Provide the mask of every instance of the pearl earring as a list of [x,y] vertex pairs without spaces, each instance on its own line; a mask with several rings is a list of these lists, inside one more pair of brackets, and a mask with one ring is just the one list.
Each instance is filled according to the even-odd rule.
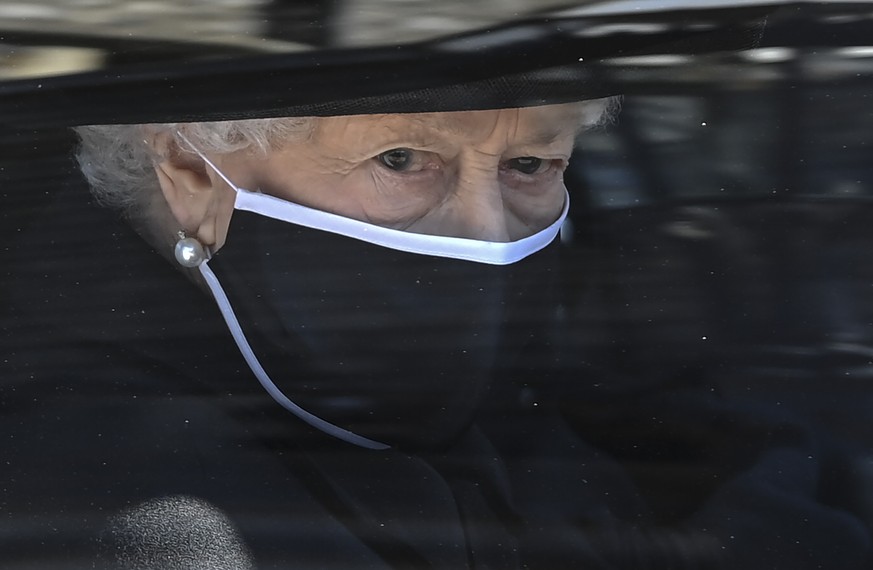
[[179,231],[177,234],[179,238],[175,245],[174,252],[175,258],[178,263],[184,267],[191,268],[197,267],[208,259],[207,251],[201,243],[195,238],[187,237],[185,231]]

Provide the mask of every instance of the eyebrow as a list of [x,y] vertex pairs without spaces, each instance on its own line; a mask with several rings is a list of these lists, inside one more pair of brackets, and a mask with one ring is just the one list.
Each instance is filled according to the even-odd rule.
[[424,123],[415,122],[397,129],[401,132],[392,132],[390,126],[384,125],[374,125],[371,129],[366,150],[353,153],[358,158],[371,154],[372,149],[394,145],[409,146],[419,148],[434,148],[440,146],[441,138],[438,130]]
[[[403,122],[399,124],[378,124],[371,127],[367,151],[353,153],[355,161],[368,156],[373,152],[373,148],[392,145],[411,146],[416,148],[437,149],[445,136],[462,136],[468,133],[467,125],[462,121],[439,121],[439,113],[425,115],[390,117]],[[547,146],[564,137],[575,138],[582,129],[577,116],[566,116],[564,121],[555,121],[535,126],[523,140],[518,140],[517,144],[523,146]],[[397,132],[392,133],[392,125]],[[384,120],[383,116],[378,120]]]
[[[563,122],[559,124],[541,125],[522,141],[525,144],[537,144],[546,145],[554,142],[563,136],[575,136],[580,129],[580,126],[574,124],[572,129],[567,129],[567,125],[571,122],[575,123],[579,120],[575,117],[571,118],[576,120]],[[452,135],[464,135],[464,125],[458,124],[453,124],[453,122],[445,123],[434,126],[422,122],[422,127],[429,130],[434,129]]]
[[541,128],[534,132],[531,137],[525,141],[534,144],[548,145],[554,142],[563,136],[575,136],[578,130],[576,127],[569,131],[563,126],[555,126],[551,128]]

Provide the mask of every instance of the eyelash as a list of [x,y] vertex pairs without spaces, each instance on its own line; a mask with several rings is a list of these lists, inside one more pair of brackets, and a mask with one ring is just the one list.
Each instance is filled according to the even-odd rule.
[[[433,153],[422,151],[417,151],[413,149],[402,147],[398,147],[383,152],[372,158],[380,165],[390,171],[400,173],[406,173],[417,172],[425,169],[428,164],[419,164],[419,168],[411,169],[416,166],[415,160],[418,156],[420,161],[423,159],[422,155],[428,155]],[[504,170],[511,170],[521,175],[530,176],[534,176],[546,173],[556,166],[562,166],[565,161],[558,159],[550,159],[533,156],[521,156],[504,161],[500,167]],[[408,160],[412,161],[411,166],[403,166],[400,168],[394,168],[389,163],[398,158],[398,153],[406,153],[408,156]],[[510,165],[514,162],[519,162],[521,166],[526,166],[523,161],[539,161],[537,167],[531,172],[527,172],[522,168],[516,168]]]
[[[435,166],[439,164],[438,156],[435,160],[436,154],[426,151],[419,151],[404,147],[398,147],[383,152],[372,158],[381,167],[394,174],[403,175],[413,175],[428,170],[433,170]],[[389,163],[396,159],[400,153],[405,154],[410,162],[408,166],[404,166],[401,168],[394,168]]]
[[[548,178],[562,174],[567,165],[567,161],[562,159],[551,159],[525,156],[506,161],[501,164],[501,171],[511,178],[510,179],[519,184],[531,184],[541,182]],[[512,160],[535,158],[542,161],[540,166],[534,173],[526,173],[516,168],[512,168],[509,164]]]

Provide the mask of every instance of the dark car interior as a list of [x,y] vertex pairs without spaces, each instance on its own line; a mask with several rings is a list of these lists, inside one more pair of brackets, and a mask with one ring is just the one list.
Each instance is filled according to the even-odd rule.
[[[127,340],[137,348],[112,354],[143,374],[129,381],[150,398],[170,397],[166,416],[213,422],[212,401],[238,389],[229,384],[171,394],[173,373],[150,360],[162,339],[186,335],[193,322],[170,331],[139,321],[129,339],[102,324],[98,297],[120,276],[135,270],[117,236],[131,232],[110,212],[95,206],[73,159],[75,125],[426,112],[522,107],[610,96],[621,97],[614,117],[580,136],[565,179],[571,198],[570,213],[550,263],[519,264],[511,279],[543,285],[509,303],[494,381],[481,411],[481,435],[511,467],[465,520],[466,540],[495,550],[466,555],[457,536],[415,515],[436,508],[417,496],[408,480],[433,476],[404,463],[386,472],[370,458],[346,474],[340,446],[308,435],[288,443],[279,411],[261,412],[254,387],[220,409],[252,423],[236,454],[291,456],[299,446],[315,445],[317,459],[258,477],[254,473],[212,478],[229,489],[238,481],[249,490],[221,509],[246,514],[237,521],[259,568],[307,567],[474,568],[868,568],[873,561],[873,260],[873,2],[523,2],[509,13],[486,2],[437,26],[429,8],[414,2],[370,20],[351,18],[357,2],[271,2],[255,3],[260,32],[192,41],[183,34],[100,33],[63,13],[42,23],[0,16],[0,174],[0,432],[8,461],[0,463],[0,566],[13,569],[79,567],[92,558],[99,517],[152,496],[183,492],[189,473],[208,473],[213,464],[179,460],[185,473],[158,468],[177,461],[169,444],[158,446],[151,436],[169,433],[159,416],[96,418],[89,405],[137,397],[113,377],[91,377],[79,393],[56,363],[88,369],[63,331],[71,322],[92,351]],[[456,455],[410,444],[462,497],[490,478],[492,458],[474,446]],[[519,554],[502,552],[503,530],[490,527],[482,512],[501,513],[506,504],[547,521],[570,520],[583,539],[548,526],[518,534]],[[80,70],[14,75],[16,56],[61,48],[99,54]],[[388,530],[372,529],[355,506],[385,492]],[[315,500],[332,506],[328,518],[271,482],[296,477]],[[52,422],[75,407],[96,420],[77,433]],[[82,458],[101,446],[123,453],[99,474]],[[144,279],[128,295],[159,304],[162,299]],[[143,431],[130,439],[113,435],[113,424],[138,424]],[[301,557],[291,561],[286,532],[293,527]],[[273,501],[298,518],[272,518],[266,507]],[[367,555],[344,543],[346,534],[361,536]],[[195,504],[196,518],[209,519],[216,511]],[[414,16],[436,27],[414,34]],[[154,455],[121,460],[140,447]],[[170,534],[191,531],[170,519]],[[91,431],[105,441],[89,448]]]

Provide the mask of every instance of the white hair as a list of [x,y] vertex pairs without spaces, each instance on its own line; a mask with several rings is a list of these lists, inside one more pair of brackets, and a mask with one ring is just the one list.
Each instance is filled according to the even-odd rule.
[[132,217],[137,217],[159,187],[154,167],[155,163],[163,159],[153,149],[147,138],[168,135],[179,149],[187,148],[180,133],[200,150],[207,153],[224,154],[242,150],[252,150],[265,153],[288,140],[308,136],[313,122],[311,118],[281,118],[192,123],[170,123],[139,125],[93,125],[74,128],[80,139],[76,158],[82,171],[90,185],[93,194],[101,204],[118,209]]

